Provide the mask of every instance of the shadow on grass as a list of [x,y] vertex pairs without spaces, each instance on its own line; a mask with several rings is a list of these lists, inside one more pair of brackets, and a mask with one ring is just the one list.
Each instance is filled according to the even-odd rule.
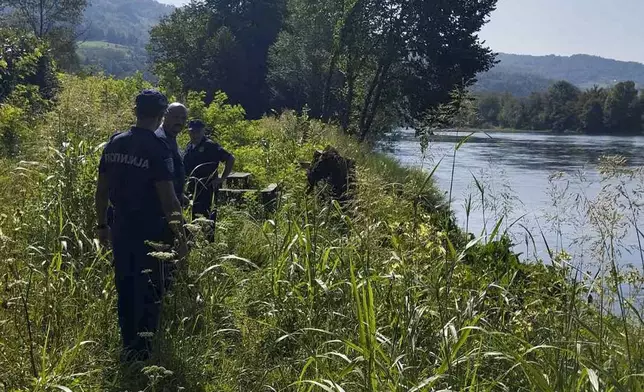
[[[114,373],[104,376],[104,390],[111,392],[128,392],[151,391],[155,392],[176,391],[189,391],[199,392],[203,391],[203,387],[194,384],[186,377],[188,365],[178,357],[175,353],[165,350],[162,352],[155,352],[150,360],[142,362],[120,362],[117,358],[114,368]],[[170,345],[164,345],[166,349]]]
[[173,287],[172,295],[168,295],[164,302],[162,319],[158,335],[154,338],[152,343],[153,351],[150,359],[143,361],[121,361],[120,354],[115,354],[111,374],[106,374],[104,378],[104,386],[103,390],[111,392],[171,392],[182,391],[199,392],[203,391],[203,387],[195,384],[196,380],[189,378],[190,366],[182,355],[177,351],[178,347],[173,339],[177,335],[173,324],[170,320],[179,313],[183,313],[183,309],[177,306],[176,292],[182,287]]

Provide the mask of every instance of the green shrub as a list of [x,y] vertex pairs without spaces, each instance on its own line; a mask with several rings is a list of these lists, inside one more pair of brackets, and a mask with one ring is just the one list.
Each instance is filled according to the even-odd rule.
[[0,103],[5,102],[19,85],[32,85],[37,87],[40,97],[45,100],[53,100],[59,88],[59,84],[53,62],[46,44],[32,35],[9,29],[0,28]]
[[5,104],[0,104],[0,157],[14,157],[18,154],[21,135],[25,132],[27,128],[24,122],[24,111],[17,107]]

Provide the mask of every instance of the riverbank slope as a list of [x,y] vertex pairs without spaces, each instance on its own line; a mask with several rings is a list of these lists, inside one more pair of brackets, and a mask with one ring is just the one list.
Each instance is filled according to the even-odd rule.
[[[535,264],[521,264],[499,232],[473,240],[462,235],[453,225],[440,193],[426,173],[406,168],[339,133],[334,127],[291,114],[250,122],[244,120],[241,108],[228,105],[222,95],[206,108],[195,93],[188,99],[192,117],[201,117],[214,128],[217,139],[237,156],[238,170],[252,172],[258,187],[274,182],[281,183],[283,191],[277,211],[268,213],[252,198],[242,207],[228,206],[221,208],[215,245],[201,239],[198,221],[188,227],[198,235],[188,265],[166,302],[162,331],[154,337],[159,347],[152,361],[139,367],[118,365],[119,341],[110,253],[96,247],[93,230],[93,191],[101,145],[111,133],[132,123],[131,99],[146,84],[139,79],[121,80],[67,77],[55,110],[41,118],[22,137],[23,161],[4,161],[1,167],[0,263],[0,382],[5,390],[146,391],[320,390],[333,391],[393,391],[468,390],[553,391],[613,389],[627,391],[640,391],[643,356],[641,323],[605,315],[603,308],[587,303],[584,282],[570,283],[566,269]],[[306,194],[305,173],[297,163],[310,160],[314,150],[330,145],[357,161],[356,201],[344,208]]]

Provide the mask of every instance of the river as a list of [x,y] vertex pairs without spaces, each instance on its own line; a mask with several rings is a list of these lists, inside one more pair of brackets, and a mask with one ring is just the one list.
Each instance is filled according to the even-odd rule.
[[[515,244],[515,249],[525,259],[552,262],[548,248],[555,253],[564,249],[571,257],[568,262],[584,271],[597,270],[596,266],[605,265],[613,258],[623,268],[629,267],[641,271],[644,267],[636,227],[644,227],[640,225],[639,208],[630,208],[631,203],[644,202],[644,176],[638,174],[631,178],[604,179],[598,170],[601,156],[620,155],[626,158],[626,166],[635,170],[644,164],[644,137],[629,137],[562,135],[523,132],[505,133],[498,132],[476,133],[457,149],[455,162],[453,156],[457,143],[471,132],[439,133],[432,138],[424,155],[412,131],[402,129],[400,138],[394,145],[392,152],[401,163],[430,171],[440,162],[433,178],[448,197],[451,188],[451,206],[460,225],[477,236],[492,232],[495,225],[502,218],[501,228],[509,233]],[[616,256],[610,257],[605,245],[611,243],[608,232],[614,233],[613,242]],[[482,185],[483,193],[476,184],[476,180]]]

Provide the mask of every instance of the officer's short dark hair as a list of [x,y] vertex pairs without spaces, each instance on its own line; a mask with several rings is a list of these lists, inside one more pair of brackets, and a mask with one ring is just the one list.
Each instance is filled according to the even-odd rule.
[[168,106],[168,101],[165,95],[156,90],[143,90],[136,98],[135,112],[137,117],[143,117],[154,118],[162,116],[165,112]]

